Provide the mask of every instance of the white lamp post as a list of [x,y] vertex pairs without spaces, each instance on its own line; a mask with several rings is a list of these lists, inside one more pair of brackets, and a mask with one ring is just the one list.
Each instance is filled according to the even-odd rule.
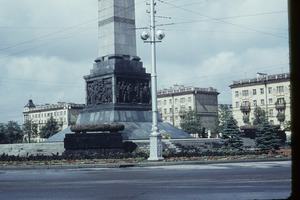
[[150,38],[152,57],[152,66],[151,79],[152,101],[152,131],[150,135],[150,157],[147,159],[150,161],[160,161],[164,159],[162,156],[162,137],[160,133],[159,134],[158,123],[158,119],[157,98],[157,83],[156,62],[156,42],[160,42],[161,41],[156,41],[156,36],[159,40],[163,39],[165,35],[161,30],[155,31],[155,0],[150,0],[150,6],[151,22],[150,29],[151,27],[151,32],[150,36],[145,30],[141,35],[142,40],[146,40]]

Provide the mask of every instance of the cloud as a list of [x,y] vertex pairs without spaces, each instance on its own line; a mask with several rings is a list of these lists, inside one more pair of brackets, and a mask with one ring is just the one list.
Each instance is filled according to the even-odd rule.
[[[213,86],[220,92],[219,103],[231,103],[231,92],[229,86],[232,81],[255,76],[258,71],[265,72],[269,74],[288,72],[288,38],[287,5],[286,0],[243,0],[205,1],[192,0],[188,1],[157,1],[157,29],[163,29],[166,35],[162,42],[157,44],[157,67],[159,88],[169,87],[175,84],[181,84],[199,87]],[[0,1],[0,91],[1,95],[0,105],[6,105],[0,107],[0,122],[5,122],[12,119],[21,122],[23,107],[31,96],[36,104],[55,103],[59,101],[68,101],[79,103],[85,103],[85,84],[82,76],[88,75],[94,60],[98,54],[97,20],[98,14],[98,2],[94,0],[53,0],[49,1],[31,0]],[[139,39],[139,34],[145,29],[137,29],[137,51],[143,62],[147,72],[151,73],[151,55],[150,46]],[[136,0],[136,18],[137,28],[149,27],[149,14],[145,12],[148,8],[144,1]]]

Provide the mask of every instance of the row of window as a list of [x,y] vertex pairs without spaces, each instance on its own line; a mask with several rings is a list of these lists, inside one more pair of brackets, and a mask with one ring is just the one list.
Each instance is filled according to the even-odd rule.
[[[235,91],[235,97],[239,97],[240,95],[243,96],[249,96],[249,92],[251,95],[251,91],[253,95],[256,95],[257,93],[257,89],[253,89],[251,90],[242,90],[241,92],[237,91]],[[276,88],[270,87],[268,87],[268,94],[271,94],[273,91],[273,94],[276,90],[278,94],[284,93],[284,86],[277,86]],[[264,88],[260,88],[260,94],[264,94],[265,90]]]
[[[40,124],[46,124],[48,119],[44,120],[36,120],[33,122]],[[65,122],[63,123],[67,122],[67,119],[65,118],[57,118],[56,121],[59,122]]]
[[56,112],[51,112],[45,113],[33,114],[29,115],[29,118],[33,119],[37,118],[41,118],[45,117],[43,118],[50,117],[61,116],[66,115],[66,111],[58,111]]
[[[188,102],[192,102],[192,97],[183,98],[185,97],[179,99],[177,98],[174,99],[174,104],[178,104],[180,102],[182,104]],[[170,106],[171,105],[173,104],[172,99],[167,100],[169,101],[165,100],[161,101],[162,100],[158,100],[158,106],[167,105],[167,102]]]
[[[272,105],[274,103],[273,98],[269,98],[268,101],[268,105]],[[248,101],[243,101],[242,104],[244,106],[250,106],[250,102]],[[256,107],[254,106],[259,106],[257,100],[253,100],[252,105],[252,106]],[[260,102],[260,106],[264,106],[265,104],[265,99],[261,99]],[[279,103],[280,103],[284,102],[284,98],[279,98],[277,99]],[[236,108],[239,108],[240,106],[240,102],[237,101],[235,104]]]
[[181,106],[180,109],[177,107],[174,108],[174,112],[173,112],[173,108],[165,109],[164,108],[163,113],[162,112],[162,111],[160,108],[159,111],[161,113],[164,114],[170,114],[174,113],[183,112],[187,111],[187,109],[190,110],[192,110],[192,107],[191,106],[187,106],[189,107],[187,108],[183,106]]

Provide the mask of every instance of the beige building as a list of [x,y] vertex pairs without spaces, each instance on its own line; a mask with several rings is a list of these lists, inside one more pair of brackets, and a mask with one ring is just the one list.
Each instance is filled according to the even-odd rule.
[[238,121],[238,126],[246,125],[251,123],[253,119],[253,112],[256,106],[258,106],[263,109],[267,111],[268,120],[271,124],[284,126],[284,123],[291,120],[290,105],[290,74],[288,73],[270,75],[259,73],[256,78],[233,81],[233,83],[230,87],[232,91],[232,110],[234,118]]
[[207,88],[190,87],[186,87],[182,85],[175,85],[168,89],[159,90],[157,96],[158,106],[158,110],[162,117],[162,120],[180,128],[180,124],[181,120],[182,112],[190,110],[196,110],[199,115],[200,115],[203,126],[208,130],[213,130],[214,123],[215,118],[218,112],[218,94],[217,90],[211,87]]
[[32,119],[34,123],[38,124],[38,133],[43,125],[44,126],[49,118],[52,117],[57,121],[59,125],[61,130],[65,129],[67,127],[76,123],[77,118],[81,111],[85,106],[84,104],[67,103],[63,102],[59,102],[56,104],[35,105],[31,99],[30,99],[26,105],[24,107],[23,118],[23,122],[24,122],[28,119]]

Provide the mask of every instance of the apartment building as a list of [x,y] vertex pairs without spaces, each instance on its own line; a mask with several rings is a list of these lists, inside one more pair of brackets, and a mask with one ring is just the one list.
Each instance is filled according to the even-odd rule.
[[167,89],[163,89],[158,91],[157,99],[158,103],[158,110],[162,117],[162,120],[180,128],[180,124],[182,115],[182,112],[190,110],[196,110],[198,114],[201,118],[202,123],[205,128],[212,131],[214,126],[216,116],[218,112],[218,98],[219,92],[215,89],[211,87],[207,88],[191,87],[193,86],[186,87],[182,85],[175,85]]
[[26,105],[24,106],[23,117],[23,122],[24,122],[28,119],[32,119],[34,123],[38,124],[38,133],[43,125],[44,126],[49,118],[52,117],[57,121],[60,128],[62,130],[76,123],[77,118],[81,111],[85,106],[84,104],[77,104],[73,103],[59,102],[55,104],[35,105],[31,99],[30,99]]
[[232,110],[234,118],[238,121],[238,126],[246,125],[251,123],[253,119],[253,112],[256,106],[258,106],[268,112],[267,113],[268,120],[270,124],[284,126],[284,123],[291,120],[290,105],[290,74],[286,73],[270,75],[259,73],[256,78],[246,79],[235,81],[229,86],[232,91]]

